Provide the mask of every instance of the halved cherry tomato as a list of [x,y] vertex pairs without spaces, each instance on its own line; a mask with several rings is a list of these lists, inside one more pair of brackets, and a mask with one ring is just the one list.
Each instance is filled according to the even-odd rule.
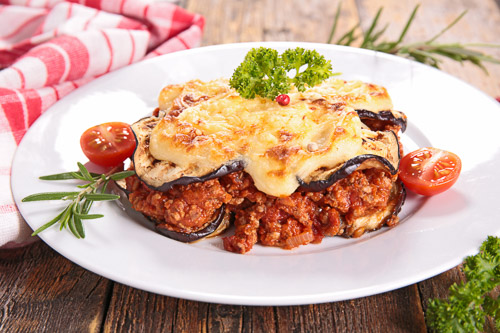
[[399,176],[407,188],[419,194],[430,196],[440,193],[450,188],[458,179],[461,169],[461,160],[456,154],[436,148],[422,148],[408,154],[402,158],[399,168]]
[[118,165],[133,154],[136,144],[135,138],[129,125],[121,122],[110,122],[94,126],[86,130],[82,135],[80,139],[80,144],[84,153],[91,162],[102,166],[109,167]]

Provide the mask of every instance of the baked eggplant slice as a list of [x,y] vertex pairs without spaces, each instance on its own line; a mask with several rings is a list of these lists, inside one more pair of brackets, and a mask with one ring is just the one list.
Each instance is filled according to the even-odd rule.
[[209,168],[199,168],[183,169],[168,161],[160,160],[155,159],[151,154],[149,148],[150,133],[160,120],[160,117],[149,117],[140,120],[132,125],[133,132],[137,141],[136,149],[132,157],[132,161],[135,167],[137,176],[150,188],[162,192],[167,191],[175,185],[186,185],[197,182],[203,182],[212,179],[218,178],[230,173],[244,169],[244,161],[240,160],[229,161],[215,169]]
[[126,213],[134,219],[145,225],[152,228],[157,232],[162,235],[175,240],[186,243],[196,242],[202,239],[209,238],[219,235],[229,227],[231,215],[227,211],[225,205],[223,205],[215,212],[213,219],[204,226],[198,230],[188,233],[173,230],[173,227],[171,227],[166,224],[156,220],[133,209],[128,199],[129,192],[126,187],[125,180],[121,180],[112,182],[110,188],[112,192],[120,196],[119,205]]
[[383,169],[393,175],[397,175],[400,158],[398,137],[394,132],[390,131],[380,132],[364,131],[363,144],[363,153],[348,160],[344,163],[334,168],[329,169],[321,168],[312,173],[306,178],[298,180],[302,189],[315,192],[322,191],[341,179],[345,178],[354,171],[372,168]]
[[343,235],[345,237],[358,237],[368,231],[373,231],[379,229],[386,224],[390,226],[397,224],[397,221],[388,221],[391,219],[397,219],[397,215],[400,211],[406,199],[406,191],[404,186],[401,181],[397,180],[393,185],[391,191],[389,200],[385,208],[374,213],[373,214],[361,217],[354,220],[347,227]]

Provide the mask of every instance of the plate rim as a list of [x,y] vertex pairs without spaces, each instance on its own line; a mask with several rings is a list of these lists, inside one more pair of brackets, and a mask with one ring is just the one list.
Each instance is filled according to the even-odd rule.
[[[368,291],[364,290],[345,297],[333,297],[332,293],[340,296],[335,292],[315,295],[291,296],[283,296],[277,299],[275,295],[269,299],[261,296],[233,299],[228,296],[208,293],[204,294],[198,293],[194,294],[172,291],[168,296],[200,301],[225,304],[252,305],[294,305],[320,303],[350,299],[373,295],[403,287],[436,275],[460,264],[462,260],[457,258],[456,260],[435,268],[432,275],[424,274],[410,278],[395,285],[394,282],[381,285]],[[187,53],[200,53],[213,50],[223,50],[227,48],[249,48],[257,46],[275,45],[282,46],[306,46],[310,48],[317,46],[327,47],[341,52],[346,51],[372,55],[411,64],[413,66],[423,66],[428,70],[435,71],[461,83],[466,85],[468,89],[472,89],[494,102],[494,99],[477,88],[449,74],[429,66],[396,56],[370,50],[329,44],[300,42],[247,42],[206,46],[198,48],[176,52],[145,60],[117,70],[94,80],[85,86],[90,85],[97,80],[105,80],[110,75],[124,71],[129,71],[131,67],[142,66],[149,63],[160,62],[173,56],[181,56]],[[158,290],[152,290],[139,283],[134,284],[129,281],[122,281],[118,278],[111,278],[92,269],[91,271],[120,283],[158,294]],[[13,167],[20,149],[16,149],[12,164],[11,183],[13,194],[14,192],[14,176],[18,173]],[[40,238],[48,245],[57,252],[73,262],[87,269],[71,257],[63,254],[46,241],[45,235],[41,233]],[[77,89],[60,100],[55,104],[58,104],[79,93]],[[49,114],[53,105],[35,121],[34,125]],[[23,218],[29,224],[18,203],[19,198],[15,197],[15,201]],[[467,252],[477,252],[477,249],[473,248]],[[26,134],[18,147],[22,145]]]

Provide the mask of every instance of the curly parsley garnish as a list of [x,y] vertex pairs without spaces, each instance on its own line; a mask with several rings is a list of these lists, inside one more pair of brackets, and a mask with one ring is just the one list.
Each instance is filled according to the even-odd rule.
[[448,300],[435,299],[431,300],[428,307],[427,318],[428,324],[434,329],[439,332],[476,332],[483,331],[486,316],[492,317],[496,323],[496,329],[500,331],[500,300],[498,297],[494,298],[490,293],[500,284],[500,237],[489,236],[483,243],[478,254],[474,256],[467,257],[464,262],[463,269],[468,282],[457,285],[456,283],[451,286]]
[[279,95],[288,93],[293,85],[300,91],[304,91],[307,86],[311,87],[316,85],[333,75],[332,68],[330,60],[327,60],[315,50],[308,50],[298,47],[294,49],[289,49],[280,55],[275,49],[261,47],[259,48],[254,48],[249,51],[240,65],[234,72],[230,80],[230,86],[235,89],[244,98],[251,99],[260,96],[265,98],[274,99]]
[[87,183],[76,186],[81,189],[80,191],[66,192],[47,192],[30,195],[22,199],[22,202],[53,200],[71,200],[70,204],[54,218],[33,232],[32,236],[36,235],[59,222],[61,230],[68,227],[76,238],[85,238],[85,233],[82,220],[102,218],[103,214],[89,214],[90,209],[94,201],[103,201],[116,200],[120,196],[111,194],[105,193],[106,187],[110,180],[119,180],[134,175],[135,171],[122,171],[114,173],[115,169],[107,174],[102,174],[90,173],[83,164],[78,163],[79,171],[75,172],[69,172],[39,177],[43,180],[59,180],[78,179]]

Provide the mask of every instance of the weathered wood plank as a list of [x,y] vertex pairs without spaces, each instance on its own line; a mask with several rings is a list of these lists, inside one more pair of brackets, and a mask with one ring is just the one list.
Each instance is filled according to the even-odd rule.
[[174,324],[174,332],[207,332],[207,321],[209,304],[208,303],[179,299],[177,309],[176,316]]
[[332,303],[293,307],[277,307],[279,332],[364,332],[368,331],[373,332],[425,332],[426,328],[422,313],[418,291],[415,285],[388,293],[346,301]]
[[241,332],[243,329],[243,325],[244,313],[247,313],[246,309],[242,306],[234,306],[219,304],[210,304],[207,315],[207,332]]
[[365,332],[368,328],[370,332],[426,332],[426,327],[420,302],[420,298],[416,284],[390,292],[381,294],[343,302],[335,304],[334,316],[336,328],[336,332]]
[[[311,0],[307,1],[295,0],[264,0],[246,1],[208,0],[204,1],[186,0],[186,9],[204,15],[206,20],[203,45],[256,41],[287,41],[326,42],[328,38],[337,6],[339,1]],[[342,24],[338,26],[339,35],[345,33],[349,27],[357,22],[357,11],[354,0],[345,0],[342,6]]]
[[25,248],[13,250],[4,250],[0,251],[0,326],[0,332],[100,332],[110,289],[111,282],[83,269],[56,253],[40,241]]
[[227,332],[275,332],[276,327],[273,307],[259,307],[237,306],[197,302],[158,295],[132,288],[116,283],[114,286],[107,316],[105,319],[104,332]]
[[261,14],[264,10],[264,3],[262,0],[250,1],[229,1],[218,0],[196,1],[187,1],[186,8],[191,11],[198,13],[204,16],[206,20],[202,45],[210,45],[239,42],[244,42],[262,40],[263,36],[263,18]]
[[342,302],[337,303],[330,303],[287,307],[285,306],[276,308],[278,332],[334,332],[336,326],[334,322],[334,314],[338,307]]
[[242,332],[246,333],[255,332],[259,332],[272,333],[276,332],[276,318],[275,307],[269,307],[244,307],[243,318],[243,327]]
[[112,295],[107,314],[105,319],[104,332],[170,332],[173,330],[175,317],[177,312],[178,299],[159,295],[132,288],[115,282],[113,288]]
[[360,332],[369,327],[372,332],[400,332],[404,331],[421,332],[426,331],[418,291],[415,285],[388,293],[342,302],[286,307],[252,307],[202,303],[156,295],[116,284],[113,293],[104,330],[106,332],[120,331],[133,332],[164,331],[185,332],[326,332]]

